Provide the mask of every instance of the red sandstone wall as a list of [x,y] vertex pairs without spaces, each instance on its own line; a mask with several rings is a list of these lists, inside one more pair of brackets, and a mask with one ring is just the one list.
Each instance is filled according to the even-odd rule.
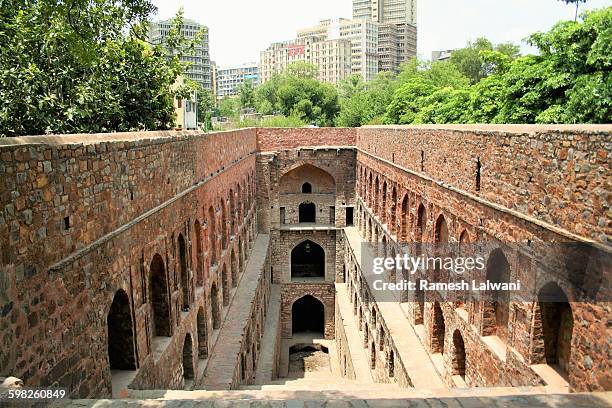
[[[361,150],[482,197],[490,201],[565,229],[575,234],[608,243],[612,232],[612,222],[606,212],[610,203],[609,192],[611,180],[610,165],[611,126],[584,126],[556,127],[499,125],[495,126],[475,126],[369,127],[357,129],[357,145]],[[479,158],[481,163],[481,190],[476,192],[476,163]]]
[[357,130],[354,128],[257,128],[257,150],[261,152],[311,146],[352,146],[356,144],[356,136]]
[[[143,133],[124,141],[97,141],[102,135],[87,135],[88,142],[83,143],[23,144],[0,146],[0,173],[6,175],[0,185],[0,195],[5,213],[0,224],[0,246],[2,250],[2,264],[15,264],[18,272],[29,276],[49,266],[158,205],[210,175],[255,151],[255,130],[246,130],[208,134],[178,133],[174,136],[163,137],[157,132]],[[38,138],[19,138],[25,142],[36,143]],[[64,217],[69,217],[70,229],[65,228]]]
[[[110,382],[106,346],[106,318],[115,292],[121,287],[128,295],[135,331],[135,355],[141,369],[137,387],[182,388],[181,352],[185,335],[191,333],[194,351],[198,348],[198,337],[195,331],[197,310],[205,310],[208,328],[212,327],[208,297],[213,282],[222,293],[221,270],[228,268],[231,282],[233,263],[243,266],[254,236],[255,156],[255,130],[246,130],[205,135],[181,132],[70,136],[14,139],[0,143],[1,196],[0,235],[2,258],[0,270],[0,376],[13,375],[23,379],[28,386],[57,384],[68,389],[73,397],[110,396]],[[155,253],[162,255],[167,273],[172,337],[159,361],[154,361],[151,329],[152,323],[150,302],[145,302],[143,286],[147,280],[151,259]],[[177,259],[176,239],[181,232],[187,244],[190,308],[189,314],[181,313],[182,287]],[[217,267],[210,271],[209,220],[205,210],[210,206],[215,207]],[[195,253],[196,219],[202,227],[204,255],[200,260]],[[240,211],[232,214],[229,204],[232,188]],[[223,251],[221,227],[226,228],[227,249]],[[140,219],[136,218],[161,204],[166,206]],[[102,245],[87,246],[110,232]],[[70,216],[71,228],[64,230],[64,218]],[[208,181],[192,190],[188,189],[211,175]],[[222,222],[223,207],[228,221]],[[231,261],[235,254],[241,261]]]

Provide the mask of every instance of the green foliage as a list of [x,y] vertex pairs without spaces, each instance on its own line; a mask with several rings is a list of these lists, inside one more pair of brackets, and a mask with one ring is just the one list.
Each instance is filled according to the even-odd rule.
[[[403,124],[414,123],[422,123],[433,119],[436,115],[436,109],[441,107],[454,90],[466,89],[469,85],[469,80],[459,70],[455,65],[448,62],[436,62],[432,64],[414,60],[403,66],[402,72],[398,76],[398,81],[402,84],[395,90],[392,100],[388,106],[384,119],[385,123],[399,123]],[[435,103],[436,107],[431,107],[429,113],[420,116],[419,112],[430,103]],[[453,101],[458,98],[458,94],[453,96]]]
[[[512,44],[493,45],[482,38],[455,53],[449,62],[428,63],[414,60],[404,65],[395,82],[397,86],[381,122],[402,124],[413,123],[608,123],[612,117],[612,80],[609,75],[612,70],[612,7],[585,13],[580,23],[571,21],[560,22],[547,32],[532,35],[528,41],[539,49],[539,55],[518,56],[518,49]],[[371,119],[368,115],[368,102],[360,91],[343,102],[338,124],[358,126]]]
[[265,117],[259,120],[253,119],[246,119],[240,122],[239,126],[240,128],[249,127],[277,128],[290,128],[303,127],[307,124],[298,118],[294,117],[276,116],[270,117]]
[[331,126],[339,111],[338,94],[335,88],[331,85],[319,82],[315,79],[317,68],[310,64],[302,63],[290,64],[286,71],[274,77],[259,87],[255,93],[255,104],[258,112],[264,114],[281,114],[287,117],[295,117],[305,122],[321,126]]
[[612,67],[612,7],[596,11],[584,13],[582,23],[567,21],[558,23],[549,32],[533,34],[528,41],[540,50],[540,55],[523,57],[515,61],[502,77],[504,104],[495,120],[503,122],[518,123],[607,123],[612,116],[612,81],[610,74]]
[[220,117],[225,117],[229,118],[234,119],[238,118],[240,109],[240,102],[239,98],[225,97],[219,101],[218,109]]
[[[467,47],[453,51],[451,55],[450,62],[458,68],[465,76],[469,78],[472,84],[479,82],[482,79],[495,72],[498,63],[506,62],[515,59],[519,56],[519,46],[509,43],[503,43],[495,46],[486,38],[479,38],[474,42],[469,42]],[[494,52],[496,53],[495,58],[490,55]],[[490,58],[483,58],[488,55]]]
[[367,124],[379,123],[393,97],[393,93],[397,87],[397,83],[393,74],[389,72],[381,72],[371,81],[364,84],[359,76],[359,81],[350,78],[350,83],[340,85],[341,93],[343,96],[340,101],[341,110],[336,122],[337,126],[350,127],[358,127]]
[[[50,133],[97,132],[171,128],[174,118],[172,100],[174,95],[185,97],[190,94],[189,86],[172,86],[185,67],[176,59],[166,61],[166,51],[159,47],[151,47],[143,41],[147,20],[155,9],[149,0],[101,0],[93,2],[81,0],[52,1],[3,0],[0,15],[0,130],[0,135],[9,136]],[[177,56],[185,48],[186,42],[173,38]],[[179,15],[176,21],[179,25],[183,17]]]
[[207,89],[203,89],[198,86],[197,96],[198,121],[203,124],[204,130],[208,130],[212,129],[212,124],[211,120],[214,108],[215,108],[215,101],[211,91]]
[[255,108],[255,89],[251,80],[246,80],[237,86],[237,90],[239,98],[240,108]]

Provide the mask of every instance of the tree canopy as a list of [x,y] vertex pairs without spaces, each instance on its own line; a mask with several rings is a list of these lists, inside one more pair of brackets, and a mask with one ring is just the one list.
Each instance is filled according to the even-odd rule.
[[[178,51],[174,58],[166,59],[167,53],[161,46],[152,46],[144,41],[147,24],[155,9],[149,0],[101,0],[94,2],[82,0],[69,0],[58,2],[51,0],[4,0],[0,13],[0,128],[0,135],[7,136],[53,133],[97,132],[171,128],[174,118],[172,99],[174,95],[187,96],[190,92],[190,86],[172,86],[185,67],[179,61],[180,52],[187,45],[178,38],[172,39],[172,44]],[[174,24],[179,26],[183,18],[180,14]]]
[[255,96],[255,104],[258,112],[266,115],[279,113],[287,117],[295,117],[305,122],[319,126],[329,126],[333,124],[334,120],[340,109],[338,99],[338,93],[334,86],[320,82],[316,79],[317,67],[311,64],[303,63],[295,63],[290,65],[286,71],[276,75],[270,80],[258,87]]

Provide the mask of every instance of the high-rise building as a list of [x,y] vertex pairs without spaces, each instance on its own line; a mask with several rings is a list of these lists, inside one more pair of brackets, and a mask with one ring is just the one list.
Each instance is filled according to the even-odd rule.
[[271,44],[268,48],[260,53],[260,64],[259,68],[260,72],[260,80],[262,84],[270,80],[274,74],[279,73],[285,70],[289,64],[299,61],[307,61],[306,52],[306,46],[304,41],[286,41]]
[[350,73],[354,75],[360,75],[366,81],[372,80],[379,70],[378,59],[378,24],[372,20],[364,19],[348,20],[350,19],[341,19],[334,20],[323,20],[317,25],[313,27],[298,30],[298,39],[311,38],[313,39],[324,40],[342,39],[350,41],[351,47],[351,56]]
[[291,63],[301,61],[308,62],[318,67],[318,80],[335,84],[351,75],[351,41],[341,38],[327,39],[325,34],[317,33],[306,34],[302,35],[294,41],[281,42],[272,44],[260,54],[260,74],[261,84],[271,79],[274,74],[283,72]]
[[404,24],[409,24],[416,25],[416,20],[417,0],[353,0],[353,18],[366,18],[381,23]]
[[218,98],[237,95],[237,86],[246,81],[251,81],[255,87],[255,85],[259,84],[259,69],[257,64],[253,62],[254,63],[249,63],[238,66],[228,67],[219,67],[217,70],[217,90],[216,95]]
[[[192,40],[200,30],[206,30],[202,41],[195,45],[194,52],[190,55],[185,55],[180,59],[184,62],[188,62],[191,64],[184,75],[199,84],[202,88],[212,90],[212,81],[211,64],[209,52],[209,35],[207,27],[192,20],[184,19],[181,29],[181,34],[187,38]],[[167,36],[172,26],[172,20],[165,20],[151,23],[149,27],[149,39],[152,44],[162,44]]]
[[399,71],[400,64],[416,56],[417,37],[416,18],[416,0],[353,0],[353,19],[366,19],[379,23],[378,53],[379,57],[379,71]]

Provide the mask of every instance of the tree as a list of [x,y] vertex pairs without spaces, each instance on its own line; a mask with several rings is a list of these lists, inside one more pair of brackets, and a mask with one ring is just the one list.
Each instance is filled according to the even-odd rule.
[[281,114],[287,117],[295,117],[305,122],[321,126],[328,126],[332,125],[339,111],[338,93],[332,85],[319,82],[315,79],[317,70],[316,66],[301,62],[289,66],[285,72],[275,75],[268,81],[257,88],[255,95],[255,104],[258,112],[264,114]]
[[219,101],[219,112],[220,116],[234,119],[238,118],[239,114],[240,106],[240,102],[238,98],[226,97],[225,97]]
[[373,80],[363,85],[358,81],[351,81],[350,85],[342,89],[343,85],[340,85],[341,91],[345,96],[340,99],[341,110],[336,122],[337,126],[354,127],[358,127],[369,123],[381,121],[377,119],[383,116],[387,108],[393,97],[393,93],[397,86],[394,74],[390,72],[380,72]]
[[583,23],[568,21],[557,23],[549,32],[533,34],[528,41],[539,49],[540,55],[523,57],[513,62],[506,73],[502,77],[503,103],[496,121],[515,123],[608,123],[612,114],[612,79],[610,75],[612,64],[612,46],[609,40],[611,35],[612,7],[582,14]]
[[519,55],[519,47],[511,43],[503,43],[495,46],[486,38],[479,38],[474,42],[469,42],[466,47],[453,51],[451,55],[450,62],[454,64],[466,77],[470,78],[472,84],[476,83],[494,72],[494,67],[490,63],[483,59],[483,56],[491,52],[495,51],[511,60],[516,59]]
[[207,89],[198,88],[197,96],[198,121],[203,124],[204,130],[212,130],[212,124],[211,120],[215,104],[214,98],[211,91]]
[[[184,68],[177,58],[166,60],[166,51],[160,46],[153,47],[143,41],[147,20],[156,9],[149,0],[101,0],[94,2],[80,0],[24,2],[20,0],[5,0],[0,12],[0,125],[0,135],[11,136],[52,133],[99,132],[171,128],[174,119],[173,96],[187,97],[191,91],[185,86],[172,87]],[[179,39],[172,39],[179,55],[187,45]],[[179,15],[174,24],[180,24],[183,15]]]
[[240,107],[244,109],[245,108],[255,108],[255,89],[251,80],[246,80],[237,86],[237,92],[239,97]]
[[435,92],[443,88],[454,89],[464,89],[469,87],[469,79],[461,73],[455,65],[448,62],[437,62],[431,63],[414,60],[408,64],[404,65],[398,77],[399,86],[395,91],[392,99],[387,108],[384,120],[385,123],[399,123],[406,124],[424,120],[427,117],[419,117],[419,113],[427,104],[433,101],[430,97]]

